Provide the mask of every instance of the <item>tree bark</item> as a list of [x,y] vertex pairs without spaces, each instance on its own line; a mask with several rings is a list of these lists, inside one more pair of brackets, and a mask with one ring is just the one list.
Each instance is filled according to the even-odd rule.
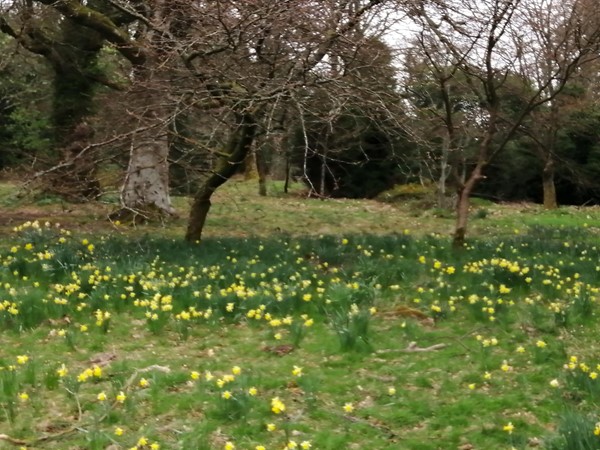
[[163,79],[166,75],[160,74],[158,70],[145,67],[137,70],[135,74],[137,86],[128,99],[128,109],[136,118],[138,130],[132,137],[129,164],[121,190],[121,208],[110,217],[128,221],[163,219],[175,214],[169,193],[169,167],[168,160],[170,147],[169,130],[173,114],[165,104],[165,85],[168,89],[168,82]]
[[122,205],[121,218],[128,210],[136,221],[139,215],[144,219],[149,219],[174,215],[175,211],[171,204],[169,192],[169,172],[168,163],[169,145],[166,131],[162,126],[157,129],[152,128],[139,132],[133,139],[131,146],[129,164],[125,180],[121,190],[121,197]]
[[482,177],[482,172],[486,162],[480,159],[477,164],[464,184],[458,191],[458,196],[456,208],[457,212],[455,229],[452,246],[456,249],[464,248],[469,213],[470,201],[470,197],[475,186]]
[[440,173],[438,181],[438,199],[437,203],[439,208],[446,208],[448,205],[446,194],[446,186],[448,178],[450,174],[449,155],[449,151],[451,139],[448,135],[444,135],[442,145],[440,163]]
[[246,157],[244,161],[244,169],[243,167],[244,175],[244,179],[247,181],[254,180],[258,179],[258,175],[257,162],[256,152],[250,151]]
[[555,167],[553,159],[551,155],[548,155],[544,165],[542,177],[543,193],[543,203],[544,209],[550,210],[558,208],[557,195],[556,197],[555,174]]
[[258,192],[259,196],[267,196],[267,187],[266,183],[268,174],[268,168],[264,153],[265,140],[263,138],[261,144],[254,145],[254,150],[249,152],[244,162],[244,180],[258,180]]
[[191,122],[189,112],[179,110],[174,115],[170,125],[169,134],[169,176],[170,192],[176,195],[191,196],[198,189],[196,167],[206,160],[205,155],[193,144],[194,136],[194,127]]
[[470,173],[465,182],[459,185],[456,208],[456,222],[452,245],[453,249],[464,249],[468,220],[471,194],[476,185],[483,177],[483,171],[489,161],[490,146],[496,133],[497,109],[490,109],[490,115],[486,133],[478,148],[478,158],[475,166]]
[[61,21],[55,37],[39,25],[26,20],[20,30],[12,28],[4,18],[0,18],[0,31],[14,37],[24,48],[45,58],[53,69],[53,90],[51,119],[55,162],[60,162],[42,178],[42,189],[46,192],[58,195],[70,201],[84,201],[98,197],[102,191],[96,175],[96,164],[92,152],[83,151],[91,142],[94,132],[86,120],[94,114],[94,100],[98,76],[101,72],[97,65],[99,53],[104,43],[103,37],[95,31],[83,29],[68,17]]
[[256,165],[258,176],[258,182],[259,188],[258,190],[259,196],[267,196],[267,190],[268,166],[265,156],[263,148],[257,148],[255,157],[256,159]]
[[[83,202],[98,198],[102,192],[97,176],[97,164],[95,160],[94,153],[86,150],[91,143],[95,132],[82,117],[81,122],[61,136],[65,140],[63,145],[60,149],[61,158],[60,169],[49,173],[44,185],[44,190],[60,196],[69,202]],[[71,142],[66,141],[67,137]]]
[[285,177],[283,191],[286,195],[288,193],[291,175],[291,156],[287,153],[286,152],[285,169]]
[[320,173],[319,188],[318,193],[321,198],[324,198],[326,195],[326,191],[327,159],[327,152],[324,148],[322,156],[320,155],[321,162],[320,169]]
[[188,222],[188,226],[185,238],[188,242],[196,242],[200,240],[206,221],[207,216],[211,206],[211,198],[215,191],[235,174],[243,164],[252,146],[256,131],[257,125],[253,117],[249,113],[239,114],[238,121],[239,125],[233,134],[228,144],[225,155],[220,158],[214,171],[210,177],[204,182],[196,194],[192,205]]

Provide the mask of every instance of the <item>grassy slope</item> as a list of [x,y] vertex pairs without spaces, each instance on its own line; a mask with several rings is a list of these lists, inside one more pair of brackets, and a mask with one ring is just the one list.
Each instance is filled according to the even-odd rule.
[[[451,234],[454,223],[450,213],[436,214],[436,210],[428,210],[416,201],[409,200],[394,205],[368,200],[334,199],[325,200],[307,199],[302,185],[293,185],[289,194],[284,194],[282,182],[269,182],[269,197],[259,197],[256,182],[235,179],[222,187],[215,195],[205,231],[205,237],[222,236],[267,236],[279,233],[295,235],[344,234],[379,234],[396,233],[408,230],[417,235],[436,233],[443,237]],[[19,197],[18,187],[12,183],[0,183],[0,205],[3,213],[0,219],[0,232],[7,232],[15,225],[33,219],[58,221],[70,227],[85,231],[110,231],[115,228],[105,218],[116,207],[115,196],[111,196],[107,201],[84,205],[65,204],[52,198],[44,198],[34,201],[27,196]],[[476,202],[471,220],[469,233],[473,236],[512,234],[515,230],[534,225],[561,226],[581,226],[585,224],[594,225],[600,221],[600,207],[581,208],[564,207],[557,211],[544,211],[539,205],[523,204],[508,204],[498,205],[487,202]],[[149,225],[141,228],[143,232],[179,237],[184,235],[189,206],[187,198],[175,197],[173,201],[179,216],[166,226]],[[121,232],[129,231],[122,228]]]

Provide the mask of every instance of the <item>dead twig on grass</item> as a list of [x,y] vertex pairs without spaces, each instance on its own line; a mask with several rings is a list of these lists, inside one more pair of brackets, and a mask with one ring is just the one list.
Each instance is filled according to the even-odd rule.
[[0,441],[4,441],[14,445],[18,445],[22,446],[27,445],[27,442],[23,440],[13,438],[5,434],[0,434]]
[[408,344],[406,348],[402,349],[394,349],[380,350],[375,353],[382,354],[396,352],[412,353],[421,352],[426,352],[440,350],[447,347],[448,345],[443,343],[437,344],[432,345],[427,347],[419,347],[416,342],[413,341]]

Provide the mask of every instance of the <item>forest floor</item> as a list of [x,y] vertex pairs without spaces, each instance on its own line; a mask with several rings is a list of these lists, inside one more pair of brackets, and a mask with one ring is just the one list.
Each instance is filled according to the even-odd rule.
[[[393,203],[361,199],[330,199],[308,198],[306,189],[301,184],[292,184],[287,194],[283,192],[283,182],[269,181],[267,197],[259,196],[256,182],[240,179],[231,180],[215,194],[204,233],[205,237],[227,236],[232,237],[267,236],[280,233],[292,235],[349,234],[378,234],[401,233],[407,230],[418,235],[435,234],[449,238],[454,226],[453,212],[433,207],[433,200],[408,196]],[[118,226],[108,220],[108,215],[118,208],[118,194],[107,195],[99,201],[83,204],[66,203],[55,197],[42,196],[35,198],[20,190],[15,182],[0,182],[0,234],[5,234],[15,226],[28,220],[53,221],[75,229],[88,232],[117,230],[121,233],[136,235],[139,231],[175,237],[184,235],[188,217],[190,200],[184,197],[174,197],[173,202],[178,215],[164,223],[148,224],[137,228]],[[552,211],[546,211],[541,206],[530,203],[497,203],[474,198],[468,233],[474,237],[490,235],[509,235],[532,226],[580,226],[598,224],[600,220],[600,207],[565,207]]]

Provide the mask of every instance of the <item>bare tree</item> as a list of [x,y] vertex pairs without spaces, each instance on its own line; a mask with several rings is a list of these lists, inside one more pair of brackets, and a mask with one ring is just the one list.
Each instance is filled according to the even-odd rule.
[[[268,127],[275,112],[285,103],[296,97],[297,92],[322,83],[333,62],[327,57],[334,53],[337,45],[361,46],[361,42],[353,42],[350,34],[359,24],[364,23],[375,9],[386,2],[380,0],[341,2],[334,0],[319,2],[306,1],[274,3],[266,0],[255,2],[250,6],[247,2],[232,2],[236,7],[233,22],[229,28],[245,30],[240,36],[250,36],[248,40],[237,43],[236,50],[241,47],[245,50],[232,52],[232,56],[237,63],[236,71],[230,72],[227,83],[221,85],[227,89],[223,97],[228,103],[233,119],[233,131],[224,152],[219,158],[213,172],[195,195],[186,236],[189,241],[199,239],[211,204],[211,197],[215,190],[230,178],[244,161],[260,128]],[[245,74],[240,74],[239,67],[245,68]],[[247,22],[240,23],[237,17],[244,18]],[[201,73],[202,69],[195,66],[196,70]]]
[[473,94],[452,55],[444,54],[436,50],[435,44],[424,30],[420,30],[411,46],[404,50],[403,72],[404,72],[404,97],[412,120],[407,126],[416,143],[421,149],[421,165],[426,167],[427,176],[436,182],[438,207],[443,208],[455,205],[455,187],[463,183],[465,178],[465,150],[471,143],[478,130],[478,126],[473,119],[479,109],[478,100]]
[[[416,24],[436,41],[436,49],[450,56],[479,102],[480,112],[476,120],[480,123],[481,132],[478,138],[478,147],[465,180],[458,188],[457,216],[453,242],[456,247],[462,247],[465,241],[471,193],[478,182],[484,177],[484,170],[493,158],[499,155],[530,114],[542,105],[551,102],[590,54],[597,52],[600,33],[599,23],[594,14],[582,14],[581,5],[584,0],[571,0],[564,2],[566,15],[562,22],[564,29],[563,38],[553,42],[552,50],[566,57],[548,71],[522,100],[518,110],[507,114],[503,106],[514,94],[513,86],[507,81],[520,72],[518,63],[525,60],[520,56],[525,49],[515,43],[535,40],[535,35],[521,18],[525,10],[538,0],[495,0],[484,2],[469,0],[458,2],[449,0],[433,2],[412,2],[410,14]],[[553,8],[547,14],[558,14]]]
[[[540,160],[542,167],[543,206],[547,209],[558,208],[555,183],[555,176],[557,161],[557,147],[561,131],[568,126],[574,127],[572,116],[575,111],[589,107],[589,98],[575,93],[586,83],[587,67],[600,56],[595,51],[583,52],[575,67],[572,63],[573,57],[581,51],[582,43],[574,32],[586,39],[589,33],[594,34],[600,17],[593,11],[588,11],[592,4],[588,2],[566,2],[554,0],[539,0],[525,5],[520,20],[529,35],[514,34],[514,45],[519,51],[517,55],[518,70],[525,84],[524,89],[541,89],[544,96],[553,100],[532,112],[520,129],[531,139],[536,157]],[[546,80],[558,79],[550,83]]]
[[[293,128],[293,140],[297,163],[301,166],[304,178],[310,189],[310,194],[321,197],[334,196],[372,196],[393,186],[394,180],[398,179],[397,160],[406,140],[402,124],[404,117],[397,89],[391,49],[377,37],[364,36],[359,40],[364,42],[360,48],[335,48],[328,59],[332,63],[328,73],[323,73],[323,82],[305,92],[294,95],[293,100],[298,113]],[[351,42],[355,42],[360,31],[356,31]]]
[[[29,11],[38,14],[37,18],[24,18],[21,24],[34,24],[43,10],[53,12],[55,19],[97,37],[104,48],[118,52],[129,64],[125,74],[130,87],[120,100],[124,100],[121,120],[130,121],[130,147],[129,166],[121,191],[122,208],[114,217],[132,214],[147,217],[154,215],[168,216],[174,213],[169,196],[168,161],[175,121],[179,115],[206,116],[204,123],[213,123],[225,137],[216,148],[201,148],[212,163],[194,198],[186,238],[194,241],[200,237],[214,191],[236,173],[251,149],[256,136],[268,128],[275,114],[298,90],[320,84],[336,46],[355,48],[361,45],[361,40],[350,33],[358,27],[373,23],[374,14],[391,1],[383,0],[289,0],[278,2],[267,0],[156,1],[132,0],[96,0],[83,3],[76,0],[33,0]],[[29,33],[14,32],[15,38],[38,45]],[[188,140],[194,145],[194,136],[187,136]],[[86,151],[77,146],[80,154]]]

